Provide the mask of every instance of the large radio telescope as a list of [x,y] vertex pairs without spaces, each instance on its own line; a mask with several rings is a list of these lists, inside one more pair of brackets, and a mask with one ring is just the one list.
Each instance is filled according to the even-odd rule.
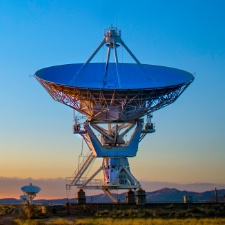
[[[90,150],[87,156],[75,172],[66,187],[75,186],[81,189],[102,189],[114,202],[118,201],[113,197],[112,190],[123,189],[136,189],[142,187],[137,179],[132,175],[127,158],[136,156],[139,142],[144,138],[146,134],[154,132],[155,129],[151,119],[153,112],[174,102],[190,84],[194,79],[193,75],[185,71],[173,68],[143,64],[142,65],[126,45],[121,38],[121,31],[115,27],[111,27],[104,32],[104,37],[101,43],[84,64],[80,63],[55,66],[42,69],[35,73],[36,78],[54,99],[74,109],[86,117],[87,119],[84,123],[80,123],[76,117],[73,132],[82,136]],[[102,166],[89,177],[83,177],[85,172],[96,157],[102,157],[103,161]],[[133,59],[136,63],[119,63],[117,49],[120,45],[123,47]],[[106,63],[90,63],[96,54],[103,46],[107,46]],[[98,180],[94,179],[101,170],[103,173],[103,180]],[[129,141],[124,141],[124,136],[131,132]],[[114,62],[109,61],[112,53],[114,56]],[[97,136],[96,131],[102,136],[99,140]]]

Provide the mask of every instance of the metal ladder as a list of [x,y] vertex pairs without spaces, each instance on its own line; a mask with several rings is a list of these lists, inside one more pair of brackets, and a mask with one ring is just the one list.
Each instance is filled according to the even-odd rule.
[[96,158],[92,152],[90,151],[84,158],[80,164],[79,165],[77,169],[74,173],[72,177],[73,177],[73,178],[69,185],[72,186],[77,186],[78,183],[80,179],[84,173],[88,168],[94,159]]

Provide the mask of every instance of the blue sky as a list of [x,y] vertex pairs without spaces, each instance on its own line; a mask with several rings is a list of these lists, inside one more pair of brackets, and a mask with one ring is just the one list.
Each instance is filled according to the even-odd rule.
[[[225,164],[225,118],[225,31],[224,27],[225,15],[225,1],[192,1],[153,1],[149,0],[137,1],[69,1],[40,1],[30,0],[24,1],[0,0],[0,100],[1,104],[0,117],[0,177],[41,178],[53,178],[70,176],[76,167],[81,149],[81,138],[72,134],[72,125],[73,121],[71,109],[51,99],[48,94],[32,76],[39,69],[54,65],[83,62],[88,58],[103,38],[104,29],[112,25],[116,26],[122,30],[122,38],[127,45],[141,62],[156,65],[162,65],[182,69],[195,74],[195,80],[175,103],[154,113],[153,121],[156,126],[156,133],[148,135],[140,145],[137,157],[130,159],[131,169],[136,178],[140,180],[187,183],[200,182],[221,183],[225,184],[224,178]],[[102,161],[98,159],[96,169]]]

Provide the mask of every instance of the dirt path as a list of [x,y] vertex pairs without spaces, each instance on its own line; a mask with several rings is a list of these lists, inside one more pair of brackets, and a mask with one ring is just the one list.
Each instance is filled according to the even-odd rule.
[[14,216],[12,215],[9,215],[5,216],[0,216],[0,225],[13,225]]
[[13,222],[16,216],[17,216],[21,214],[21,209],[19,205],[18,207],[14,208],[10,213],[4,216],[0,216],[0,225],[11,225],[15,224]]

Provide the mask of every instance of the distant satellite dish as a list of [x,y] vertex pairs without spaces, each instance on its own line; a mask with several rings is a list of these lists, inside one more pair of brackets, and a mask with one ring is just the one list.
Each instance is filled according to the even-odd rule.
[[21,195],[20,198],[23,202],[26,202],[27,201],[27,197],[24,193],[24,195]]
[[25,186],[20,189],[25,193],[29,195],[34,195],[38,193],[38,192],[42,189],[36,186],[33,186],[31,182],[29,186]]
[[[36,194],[42,189],[37,186],[33,186],[31,182],[30,185],[26,186],[23,186],[21,189],[25,194],[23,198],[21,198],[22,196],[20,196],[20,197],[22,200],[27,200],[29,202],[27,203],[32,203],[34,198],[35,196],[36,198]],[[26,199],[24,198],[26,197],[27,198]]]

